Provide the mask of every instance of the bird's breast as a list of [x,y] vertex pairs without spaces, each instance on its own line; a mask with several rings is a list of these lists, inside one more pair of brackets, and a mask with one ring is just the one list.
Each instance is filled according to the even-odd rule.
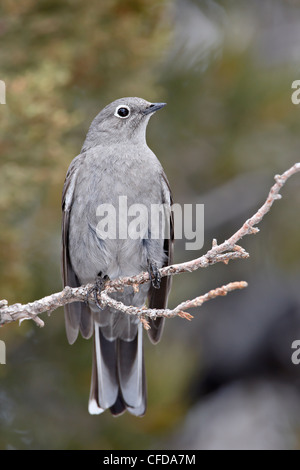
[[150,154],[147,160],[144,155],[137,153],[133,157],[132,152],[108,153],[105,158],[100,154],[88,159],[78,173],[71,216],[72,220],[70,237],[71,255],[75,270],[80,276],[82,282],[91,282],[100,271],[112,278],[127,275],[133,275],[147,269],[147,251],[144,241],[149,232],[149,216],[152,204],[158,204],[162,203],[160,172],[160,168]]

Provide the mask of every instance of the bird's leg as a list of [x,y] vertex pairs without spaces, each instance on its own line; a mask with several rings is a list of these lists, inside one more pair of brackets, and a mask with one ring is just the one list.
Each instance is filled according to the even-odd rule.
[[155,262],[148,261],[148,271],[150,279],[154,288],[158,289],[160,288],[161,280],[161,276],[158,268]]
[[88,291],[87,296],[86,303],[90,294],[93,294],[95,303],[100,310],[102,310],[102,308],[98,300],[98,294],[100,295],[104,287],[107,280],[109,280],[109,277],[101,272],[99,272],[96,278],[94,286]]

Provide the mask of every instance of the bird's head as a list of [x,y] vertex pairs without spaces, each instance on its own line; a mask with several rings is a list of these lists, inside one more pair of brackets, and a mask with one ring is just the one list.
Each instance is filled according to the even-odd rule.
[[152,103],[140,98],[134,97],[120,98],[106,106],[95,118],[92,122],[85,142],[82,150],[86,150],[89,148],[105,143],[105,145],[129,142],[136,143],[145,141],[146,127],[151,116],[158,110],[164,107],[167,103]]

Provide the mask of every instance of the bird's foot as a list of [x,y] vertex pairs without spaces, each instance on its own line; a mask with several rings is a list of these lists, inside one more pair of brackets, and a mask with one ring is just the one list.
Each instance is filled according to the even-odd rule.
[[154,288],[158,289],[160,288],[161,280],[161,276],[158,268],[156,264],[157,263],[148,262],[148,270],[150,279]]
[[94,286],[88,291],[87,296],[86,303],[88,299],[88,298],[92,293],[94,298],[95,303],[100,310],[102,310],[102,308],[98,300],[98,295],[100,295],[105,285],[105,284],[109,279],[109,277],[101,272],[99,272],[96,278]]

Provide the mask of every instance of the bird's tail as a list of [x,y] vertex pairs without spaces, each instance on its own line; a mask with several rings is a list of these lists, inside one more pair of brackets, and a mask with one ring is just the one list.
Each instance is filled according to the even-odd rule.
[[90,414],[101,414],[105,409],[110,409],[111,413],[116,416],[122,414],[126,409],[134,415],[139,416],[145,415],[147,396],[143,348],[143,335],[142,324],[138,324],[137,333],[132,341],[126,341],[119,338],[113,340],[109,340],[105,338],[98,323],[95,323],[94,344],[92,375],[89,402],[89,410]]

